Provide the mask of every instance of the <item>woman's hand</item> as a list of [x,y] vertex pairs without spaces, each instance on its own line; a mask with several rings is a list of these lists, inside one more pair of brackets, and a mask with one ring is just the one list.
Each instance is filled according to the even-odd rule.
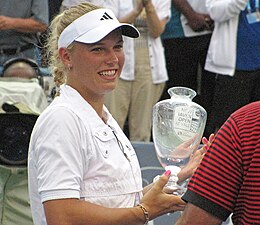
[[169,179],[170,175],[170,171],[168,170],[151,186],[150,187],[150,191],[149,189],[141,200],[141,202],[146,208],[149,213],[149,218],[152,219],[166,213],[171,213],[176,211],[180,211],[184,210],[185,204],[185,203],[180,197],[170,194],[165,193],[163,190]]

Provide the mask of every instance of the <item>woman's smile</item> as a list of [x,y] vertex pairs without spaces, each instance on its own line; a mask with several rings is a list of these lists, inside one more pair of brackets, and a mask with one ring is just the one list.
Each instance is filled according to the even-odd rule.
[[117,71],[119,70],[115,69],[112,69],[114,70],[105,70],[98,73],[103,79],[112,80],[117,78]]

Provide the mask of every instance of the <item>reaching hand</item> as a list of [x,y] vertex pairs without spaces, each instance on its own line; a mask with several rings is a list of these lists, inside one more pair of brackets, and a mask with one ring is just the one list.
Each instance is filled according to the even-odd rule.
[[204,136],[202,139],[203,146],[200,149],[196,150],[198,146],[195,146],[196,148],[192,155],[191,156],[189,161],[187,165],[179,172],[178,177],[179,178],[178,182],[180,182],[180,183],[189,178],[190,178],[197,168],[201,161],[205,153],[209,148],[214,138],[214,134],[210,134],[208,141]]
[[208,139],[204,137],[202,139],[202,143],[207,146],[210,147],[211,143],[212,143],[215,136],[213,133],[209,136],[209,139]]
[[185,158],[190,156],[190,154],[196,150],[198,150],[197,149],[199,145],[199,141],[196,145],[192,145],[198,136],[198,134],[195,134],[193,137],[187,140],[179,145],[172,151],[172,156],[173,154],[174,158]]

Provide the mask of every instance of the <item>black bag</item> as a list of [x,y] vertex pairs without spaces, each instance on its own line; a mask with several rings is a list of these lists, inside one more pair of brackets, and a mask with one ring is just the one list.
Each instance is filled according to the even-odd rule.
[[0,113],[0,164],[7,165],[26,165],[27,163],[28,150],[30,138],[31,133],[34,125],[38,117],[38,115],[18,113]]

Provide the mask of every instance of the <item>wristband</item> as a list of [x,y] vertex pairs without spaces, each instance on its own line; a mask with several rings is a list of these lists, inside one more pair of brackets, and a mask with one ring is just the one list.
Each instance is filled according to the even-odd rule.
[[149,220],[149,215],[147,209],[141,204],[136,205],[141,208],[143,212],[145,220],[145,221],[144,225],[148,224]]

